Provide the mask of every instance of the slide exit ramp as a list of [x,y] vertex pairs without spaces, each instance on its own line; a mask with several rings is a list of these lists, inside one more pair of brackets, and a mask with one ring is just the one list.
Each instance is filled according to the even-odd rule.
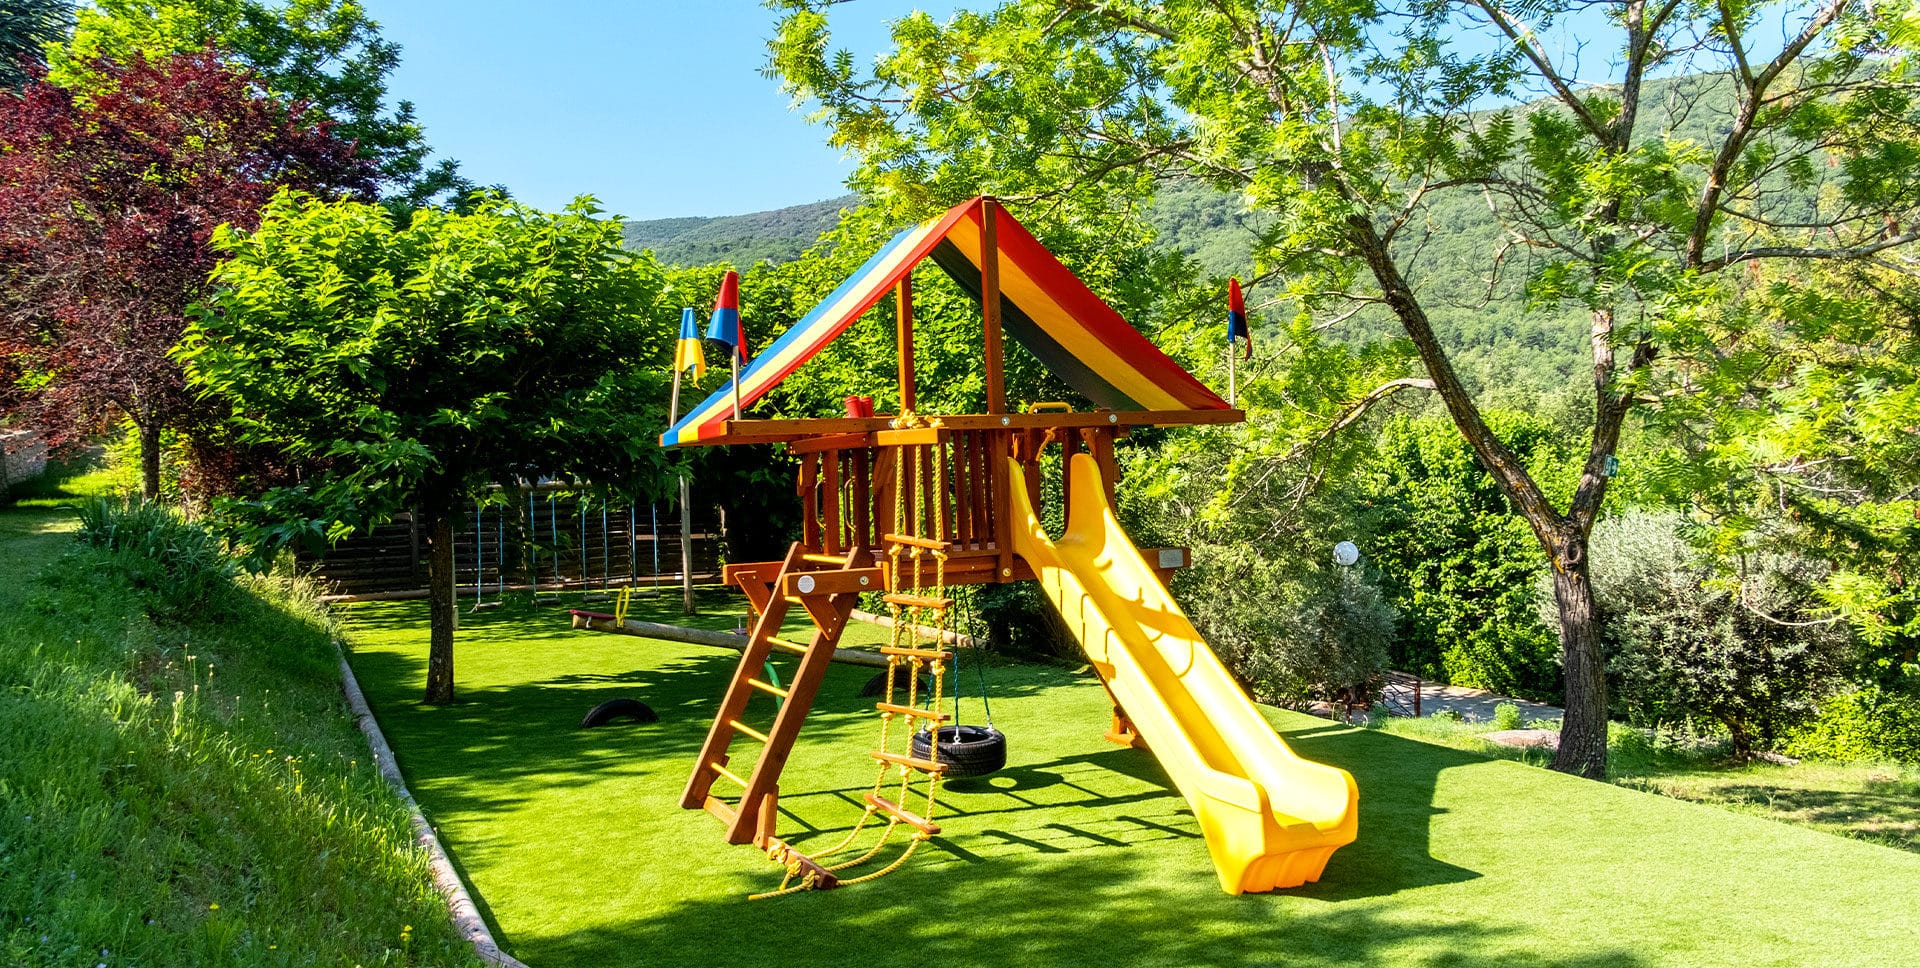
[[1279,738],[1204,641],[1118,523],[1106,499],[1098,465],[1088,454],[1075,454],[1068,465],[1072,498],[1066,532],[1056,543],[1040,525],[1018,464],[1009,467],[1015,551],[1025,559],[1131,722],[1188,801],[1203,832],[1223,890],[1235,894],[1287,888],[1318,880],[1332,852],[1357,838],[1358,791],[1345,770],[1301,758]]

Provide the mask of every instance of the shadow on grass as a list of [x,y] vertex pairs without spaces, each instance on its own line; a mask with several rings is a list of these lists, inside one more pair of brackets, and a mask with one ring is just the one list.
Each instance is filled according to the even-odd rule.
[[[755,902],[729,897],[684,901],[622,924],[526,939],[525,954],[551,964],[722,964],[737,966],[801,964],[1304,966],[1308,968],[1382,968],[1425,965],[1470,968],[1521,964],[1554,968],[1634,968],[1643,960],[1625,948],[1548,954],[1536,924],[1479,917],[1440,921],[1404,915],[1388,901],[1359,902],[1341,907],[1299,907],[1278,896],[1199,897],[1191,886],[1161,882],[1120,852],[1085,851],[1064,868],[1054,857],[1069,848],[1034,840],[1031,858],[1003,858],[957,870],[909,866],[876,884]],[[1020,843],[1028,836],[992,829],[988,836]]]

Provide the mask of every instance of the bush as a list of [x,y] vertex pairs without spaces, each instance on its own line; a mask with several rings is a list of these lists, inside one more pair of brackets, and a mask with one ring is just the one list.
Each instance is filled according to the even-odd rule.
[[1368,575],[1356,568],[1304,567],[1299,561],[1266,557],[1243,545],[1194,548],[1196,565],[1182,581],[1189,612],[1206,639],[1259,700],[1293,705],[1315,698],[1329,698],[1340,689],[1367,682],[1385,668],[1396,615]]
[[1820,704],[1818,717],[1794,733],[1785,746],[1787,753],[1798,757],[1845,761],[1896,760],[1920,764],[1920,696],[1872,687],[1833,696]]
[[1728,731],[1735,755],[1750,756],[1756,749],[1773,748],[1815,715],[1818,701],[1836,686],[1854,646],[1850,630],[1840,623],[1821,621],[1816,589],[1824,567],[1806,558],[1774,553],[1753,553],[1725,562],[1727,574],[1688,544],[1677,514],[1632,513],[1606,521],[1595,531],[1591,545],[1592,576],[1601,610],[1614,703],[1632,724],[1672,728],[1712,722]]
[[140,588],[152,591],[155,608],[169,615],[186,615],[206,603],[216,590],[229,586],[239,571],[219,538],[162,504],[131,498],[94,498],[79,506],[79,537],[88,544],[126,556],[133,580]]
[[[1381,575],[1381,587],[1400,615],[1392,657],[1397,667],[1426,678],[1557,704],[1562,696],[1557,618],[1539,614],[1532,589],[1546,562],[1537,540],[1445,415],[1388,420],[1379,434],[1376,456],[1361,477],[1356,523],[1359,533],[1371,532],[1370,554]],[[1495,410],[1487,415],[1493,427],[1532,467],[1564,466],[1565,439],[1553,424],[1534,415]]]
[[1520,728],[1522,724],[1522,715],[1518,704],[1507,702],[1496,705],[1492,721],[1492,727],[1496,730],[1512,730]]

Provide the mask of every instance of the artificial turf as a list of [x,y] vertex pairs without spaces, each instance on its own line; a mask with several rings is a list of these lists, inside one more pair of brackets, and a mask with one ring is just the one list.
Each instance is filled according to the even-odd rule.
[[[713,818],[676,807],[679,791],[738,656],[712,648],[569,630],[564,612],[515,606],[464,617],[455,662],[461,703],[440,709],[421,705],[426,639],[422,602],[361,604],[348,609],[354,667],[419,798],[476,890],[504,945],[537,968],[565,965],[1117,965],[1868,965],[1910,964],[1920,945],[1920,855],[1274,709],[1268,716],[1301,754],[1350,769],[1361,788],[1360,840],[1335,854],[1320,883],[1276,894],[1233,897],[1220,892],[1191,815],[1148,753],[1106,743],[1107,698],[1094,679],[1063,668],[1012,663],[987,667],[996,724],[1010,735],[1010,767],[990,779],[943,787],[938,836],[897,874],[842,890],[751,902],[744,896],[777,884],[779,872],[750,847],[727,847]],[[782,781],[782,830],[824,844],[847,828],[874,776],[868,758],[879,724],[857,689],[873,669],[835,666]],[[587,708],[616,695],[642,698],[662,715],[658,724],[577,729]],[[738,600],[725,613],[687,621],[713,628],[733,625]]]

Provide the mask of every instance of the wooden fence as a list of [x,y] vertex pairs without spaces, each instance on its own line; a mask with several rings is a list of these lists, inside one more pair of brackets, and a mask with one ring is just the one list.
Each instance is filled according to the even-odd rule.
[[[495,599],[508,590],[587,590],[628,586],[651,587],[683,584],[681,518],[678,505],[609,504],[576,494],[548,490],[524,493],[508,504],[469,508],[466,521],[455,533],[456,584],[461,599]],[[319,555],[301,555],[300,566],[322,581],[329,598],[399,598],[425,596],[427,585],[427,541],[412,515],[402,513],[388,523],[342,541]],[[696,506],[690,536],[693,584],[719,581],[724,516]]]

